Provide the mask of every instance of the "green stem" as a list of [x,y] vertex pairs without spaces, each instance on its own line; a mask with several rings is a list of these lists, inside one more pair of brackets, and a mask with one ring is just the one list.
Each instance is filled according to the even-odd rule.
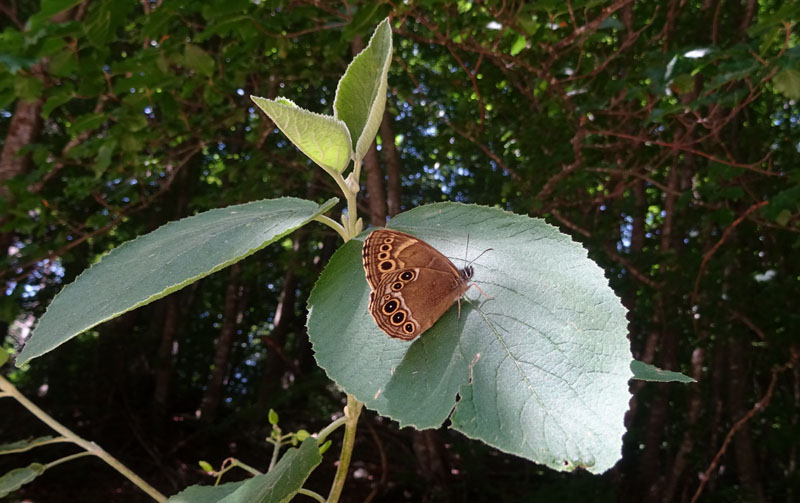
[[337,419],[320,431],[317,436],[317,441],[320,445],[325,442],[327,436],[337,429],[342,425],[346,423],[348,419],[345,415],[342,417]]
[[54,430],[88,452],[98,457],[120,473],[158,502],[164,502],[167,498],[96,444],[83,439],[61,424],[25,397],[6,379],[0,376],[0,390],[7,393],[15,399],[35,416]]
[[345,228],[340,224],[326,215],[319,215],[313,219],[330,227],[338,233],[346,242],[347,236]]
[[359,401],[352,395],[348,394],[347,399],[345,431],[342,449],[336,474],[327,501],[329,503],[338,503],[347,475],[351,458],[359,416],[363,406],[363,403]]
[[278,456],[281,444],[280,441],[274,441],[276,442],[272,442],[274,446],[272,455],[270,463],[268,468],[268,472],[272,470],[276,464],[278,460]]
[[[234,459],[234,460],[233,464],[247,471],[253,475],[255,476],[260,474],[261,476],[262,472],[244,463],[237,459]],[[277,451],[277,447],[276,445],[276,449]]]
[[320,502],[321,503],[326,503],[326,501],[324,497],[313,491],[302,488],[297,491],[298,494],[302,494],[310,497]]
[[87,451],[83,451],[75,454],[64,457],[49,463],[45,465],[45,469],[48,469],[58,465],[59,464],[73,460],[82,457],[94,455],[93,453]]

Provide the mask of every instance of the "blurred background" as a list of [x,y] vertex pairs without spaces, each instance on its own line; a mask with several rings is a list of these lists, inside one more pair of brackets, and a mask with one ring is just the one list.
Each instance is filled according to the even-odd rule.
[[[394,45],[387,106],[375,147],[365,161],[360,212],[373,225],[416,205],[442,200],[484,204],[545,219],[584,245],[628,308],[632,350],[635,358],[695,377],[696,385],[634,383],[623,459],[603,476],[556,473],[447,430],[412,431],[368,411],[363,414],[343,501],[426,502],[652,501],[791,502],[798,498],[800,270],[800,51],[796,29],[800,4],[786,1],[468,1],[351,2],[242,0],[11,0],[0,4],[0,272],[4,294],[0,302],[3,347],[16,352],[55,294],[106,251],[173,220],[230,204],[291,195],[321,202],[338,194],[335,184],[299,152],[251,102],[249,96],[288,97],[304,108],[330,115],[338,78],[381,20],[391,15]],[[198,467],[198,460],[219,464],[230,455],[264,470],[270,461],[268,409],[279,411],[282,429],[317,431],[341,413],[345,397],[316,365],[304,328],[307,293],[341,240],[326,227],[313,223],[231,267],[75,338],[21,371],[7,364],[0,371],[39,405],[85,438],[98,443],[167,495],[192,484],[214,482]],[[146,502],[149,498],[97,459],[85,458],[55,467],[8,501]],[[22,407],[8,399],[0,403],[0,444],[50,432]],[[74,447],[54,446],[0,458],[0,472],[76,452]],[[327,494],[341,437],[339,433],[307,486]]]

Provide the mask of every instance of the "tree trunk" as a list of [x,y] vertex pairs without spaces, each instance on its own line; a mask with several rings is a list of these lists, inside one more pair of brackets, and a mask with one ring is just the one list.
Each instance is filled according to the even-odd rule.
[[266,348],[266,356],[262,365],[262,371],[257,402],[259,411],[267,412],[274,392],[280,388],[280,380],[286,368],[291,366],[284,351],[287,336],[296,325],[296,293],[298,285],[298,280],[295,271],[300,264],[299,249],[307,234],[307,226],[296,231],[293,243],[293,255],[288,263],[278,304],[274,316],[272,333],[261,338]]
[[380,133],[382,141],[382,151],[387,173],[387,204],[389,217],[393,217],[400,212],[401,206],[401,160],[395,144],[395,136],[392,123],[394,119],[388,110],[385,110],[382,122],[380,128]]
[[222,398],[223,390],[227,380],[230,353],[235,337],[238,323],[241,292],[240,282],[241,264],[237,262],[230,267],[229,277],[225,295],[222,324],[219,337],[216,344],[213,369],[201,403],[200,416],[204,421],[212,421],[216,418]]
[[[750,423],[745,423],[736,433],[734,437],[734,447],[738,478],[742,486],[753,502],[761,503],[766,501],[758,467],[758,457],[750,429]],[[728,401],[731,421],[736,422],[746,414],[749,408],[746,376],[750,375],[744,361],[744,339],[734,336],[729,340],[729,366],[728,389]]]
[[180,300],[181,292],[176,292],[166,298],[163,326],[156,360],[155,387],[153,396],[154,414],[157,418],[163,418],[168,408],[169,391],[171,386],[172,367],[173,357],[177,350],[174,345],[181,315]]

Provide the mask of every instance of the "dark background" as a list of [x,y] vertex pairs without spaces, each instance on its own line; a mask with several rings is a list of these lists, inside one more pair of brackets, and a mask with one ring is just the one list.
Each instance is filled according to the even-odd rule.
[[[697,378],[694,385],[634,383],[622,461],[603,476],[556,473],[446,430],[415,432],[366,411],[361,418],[351,472],[342,501],[690,501],[706,478],[699,501],[793,502],[800,487],[797,468],[800,373],[798,366],[800,186],[798,113],[800,54],[794,29],[800,10],[795,2],[765,1],[468,2],[118,1],[17,0],[0,5],[0,225],[3,346],[16,351],[54,295],[105,251],[174,219],[229,204],[288,195],[323,201],[337,193],[334,183],[300,153],[250,101],[249,95],[287,97],[316,112],[330,113],[338,79],[380,20],[391,14],[395,51],[389,77],[389,96],[378,144],[365,161],[360,213],[372,223],[426,202],[449,200],[491,205],[545,219],[584,244],[628,309],[634,357]],[[319,272],[341,241],[329,228],[313,223],[234,266],[75,338],[22,370],[6,365],[1,371],[40,406],[84,437],[98,443],[167,495],[190,484],[211,482],[196,463],[234,456],[262,470],[269,464],[267,411],[279,411],[283,429],[317,431],[343,410],[344,396],[316,365],[304,330],[305,300]],[[97,459],[83,458],[51,469],[9,501],[150,501],[147,496]],[[22,407],[8,399],[0,402],[0,443],[50,432]],[[77,452],[74,447],[60,445],[0,458],[0,471]],[[341,438],[340,433],[306,486],[327,495]]]

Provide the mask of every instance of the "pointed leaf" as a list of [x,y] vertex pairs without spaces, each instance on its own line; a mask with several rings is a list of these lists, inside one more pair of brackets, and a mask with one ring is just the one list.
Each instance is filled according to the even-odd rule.
[[367,309],[369,291],[361,261],[362,238],[351,241],[337,251],[314,288],[309,301],[308,329],[317,361],[335,382],[379,413],[420,429],[439,427],[453,412],[451,426],[468,436],[558,470],[571,470],[579,466],[598,474],[611,468],[621,456],[624,415],[628,408],[631,353],[627,336],[626,312],[598,266],[590,260],[582,246],[543,221],[490,208],[446,203],[422,206],[393,218],[390,227],[421,237],[463,268],[465,255],[471,258],[492,247],[474,263],[474,281],[490,299],[471,289],[462,303],[460,320],[454,306],[431,329],[411,343],[389,338],[377,327]]
[[631,363],[630,368],[633,373],[633,378],[639,380],[658,382],[674,382],[691,383],[696,382],[696,380],[681,373],[672,371],[665,371],[654,366],[634,359]]
[[344,122],[333,117],[314,113],[299,107],[290,100],[283,98],[272,100],[251,95],[252,100],[263,110],[283,133],[306,155],[317,164],[327,170],[341,173],[348,165],[352,156],[350,135]]
[[254,202],[212,210],[169,224],[114,249],[82,274],[56,296],[17,359],[18,366],[57,347],[80,333],[114,317],[163,297],[248,256],[308,222],[336,204],[336,198],[321,205],[296,198],[281,198]]
[[386,99],[387,77],[392,54],[391,26],[387,17],[377,27],[367,47],[353,59],[338,84],[334,104],[334,116],[345,122],[353,142],[352,146],[356,159],[363,159],[375,136],[382,120]]
[[17,490],[22,487],[21,486],[31,482],[45,471],[44,465],[37,463],[32,463],[26,467],[14,469],[0,477],[0,499]]
[[166,503],[285,503],[291,500],[304,483],[312,471],[320,464],[322,459],[315,438],[307,438],[299,448],[290,448],[270,472],[253,477],[245,481],[226,484],[219,486],[193,486],[168,499]]

